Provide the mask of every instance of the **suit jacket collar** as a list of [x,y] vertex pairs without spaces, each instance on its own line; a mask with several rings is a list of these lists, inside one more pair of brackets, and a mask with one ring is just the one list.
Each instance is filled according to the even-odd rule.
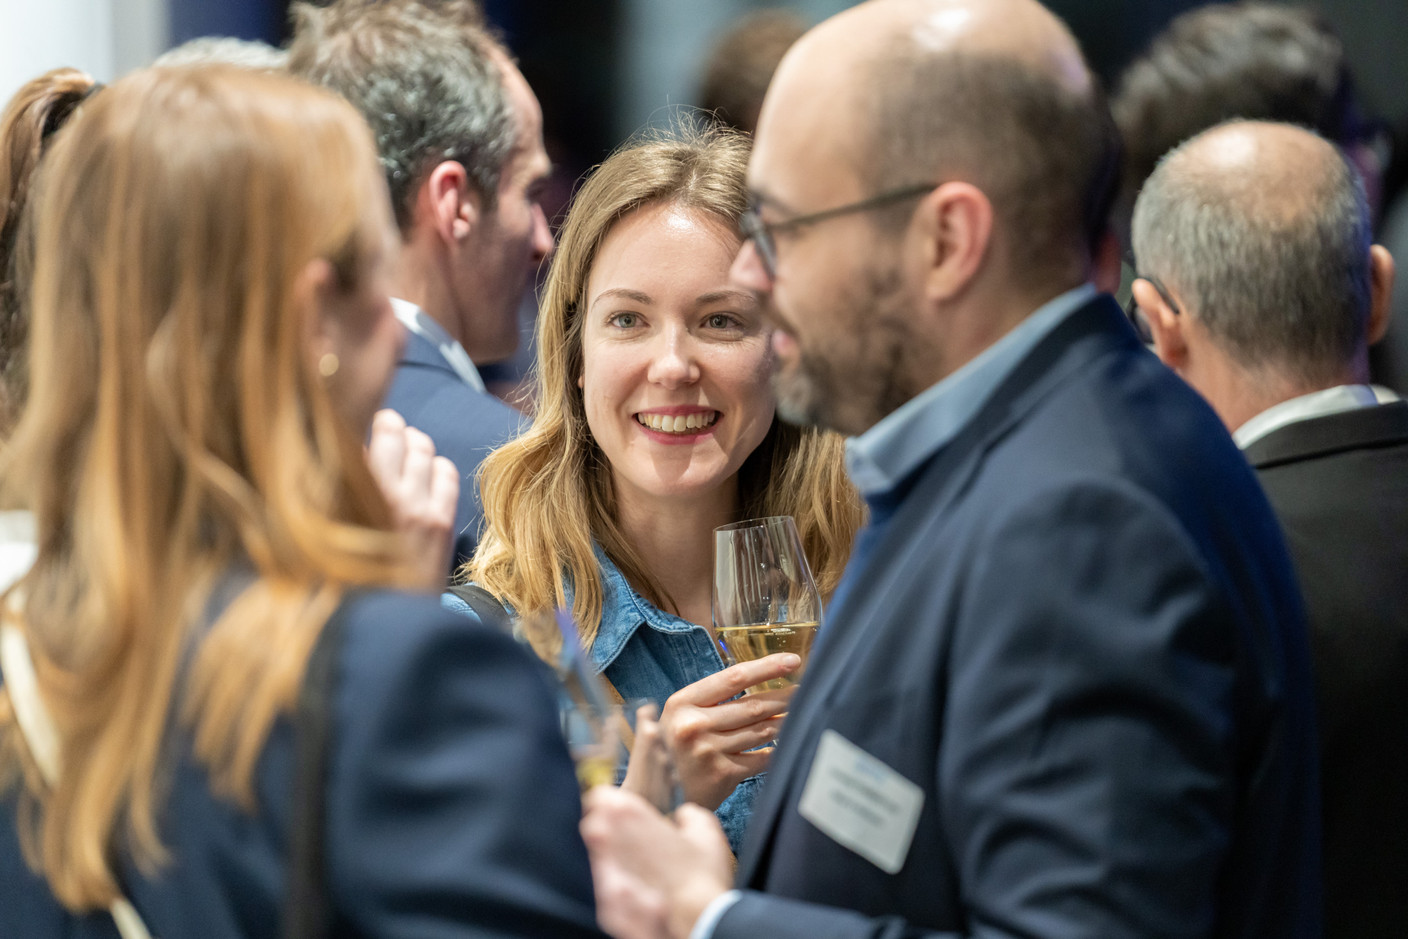
[[[1061,384],[1113,350],[1146,355],[1120,307],[1107,295],[1101,295],[1078,309],[1050,332],[1012,371],[978,413],[952,441],[901,483],[907,504],[926,507],[921,511],[896,513],[877,548],[862,567],[847,566],[844,577],[873,585],[893,559],[891,546],[912,544],[918,528],[947,510],[981,466],[984,454],[1025,418]],[[794,765],[812,754],[801,742],[809,738],[809,716],[824,712],[820,705],[838,690],[865,640],[865,610],[875,602],[871,589],[848,590],[840,605],[826,611],[821,639],[825,652],[813,661],[794,701],[767,783],[758,801],[737,869],[738,884],[750,887],[768,862],[774,827],[788,804],[791,788],[803,785],[805,769]]]
[[[1106,353],[1121,348],[1141,355],[1143,351],[1122,310],[1109,295],[1100,295],[1074,312],[1053,329],[1010,373],[977,414],[954,439],[899,484],[907,504],[926,507],[923,512],[899,512],[863,569],[846,568],[845,577],[861,577],[861,583],[873,583],[878,575],[874,565],[888,563],[883,545],[908,542],[914,528],[941,514],[964,491],[987,451],[1051,394],[1055,386],[1076,375]],[[828,650],[827,661],[843,663],[859,650],[851,648],[863,638],[855,627],[869,601],[867,590],[850,590],[837,608],[826,611],[825,645],[849,648],[847,653]]]
[[406,330],[404,347],[401,358],[402,363],[420,365],[440,369],[455,374],[453,369],[446,360],[434,343],[414,331]]
[[1282,427],[1251,443],[1243,452],[1254,468],[1260,469],[1339,452],[1408,442],[1408,399],[1395,402],[1352,410],[1296,422]]

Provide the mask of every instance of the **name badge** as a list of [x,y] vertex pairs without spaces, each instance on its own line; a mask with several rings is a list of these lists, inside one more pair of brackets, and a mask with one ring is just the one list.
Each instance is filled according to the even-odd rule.
[[799,804],[798,812],[826,835],[891,875],[898,872],[902,867],[914,835],[924,800],[923,789],[832,730],[823,731]]

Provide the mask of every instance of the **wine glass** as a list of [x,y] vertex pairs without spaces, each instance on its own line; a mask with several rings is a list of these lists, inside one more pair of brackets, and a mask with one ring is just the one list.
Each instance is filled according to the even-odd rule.
[[750,692],[784,688],[800,680],[822,614],[821,601],[794,522],[789,515],[743,521],[715,529],[715,547],[712,607],[714,631],[731,665],[779,652],[793,652],[802,658],[802,665],[796,672],[749,688]]
[[580,643],[577,629],[569,612],[560,609],[526,613],[516,618],[515,631],[544,659],[551,664],[560,682],[564,695],[560,708],[561,727],[576,767],[576,774],[583,793],[595,785],[616,785],[618,768],[623,763],[624,749],[620,728],[624,718],[620,704],[612,699],[601,676],[596,673]]

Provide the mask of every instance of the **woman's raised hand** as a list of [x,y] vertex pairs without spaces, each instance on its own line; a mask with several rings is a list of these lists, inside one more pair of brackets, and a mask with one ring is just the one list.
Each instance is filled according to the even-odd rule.
[[371,470],[391,507],[395,527],[405,540],[410,561],[423,586],[433,590],[442,589],[446,583],[453,541],[453,531],[460,484],[458,470],[448,458],[436,455],[434,444],[426,434],[409,426],[397,412],[384,408],[374,416],[367,454]]
[[658,723],[672,755],[685,799],[715,810],[742,781],[765,770],[773,748],[756,749],[775,740],[795,687],[735,697],[750,687],[794,672],[802,664],[799,656],[789,653],[777,653],[755,660],[736,664],[681,689],[667,700]]

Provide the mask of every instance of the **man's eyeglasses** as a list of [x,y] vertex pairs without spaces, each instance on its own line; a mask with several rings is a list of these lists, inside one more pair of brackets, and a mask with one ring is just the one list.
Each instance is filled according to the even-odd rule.
[[[1141,342],[1147,345],[1152,345],[1154,341],[1152,332],[1146,318],[1134,298],[1133,291],[1131,286],[1131,294],[1125,310],[1127,316]],[[1181,315],[1181,309],[1161,282],[1155,277],[1145,274],[1137,274],[1134,280],[1143,280],[1149,283],[1156,291],[1164,302],[1168,305],[1175,315]]]
[[886,192],[852,203],[806,215],[798,216],[778,222],[764,222],[760,216],[761,205],[753,199],[738,222],[743,238],[753,242],[769,278],[776,277],[777,257],[775,237],[778,233],[796,229],[834,218],[873,209],[925,194],[937,187],[938,183],[926,183],[907,186]]

